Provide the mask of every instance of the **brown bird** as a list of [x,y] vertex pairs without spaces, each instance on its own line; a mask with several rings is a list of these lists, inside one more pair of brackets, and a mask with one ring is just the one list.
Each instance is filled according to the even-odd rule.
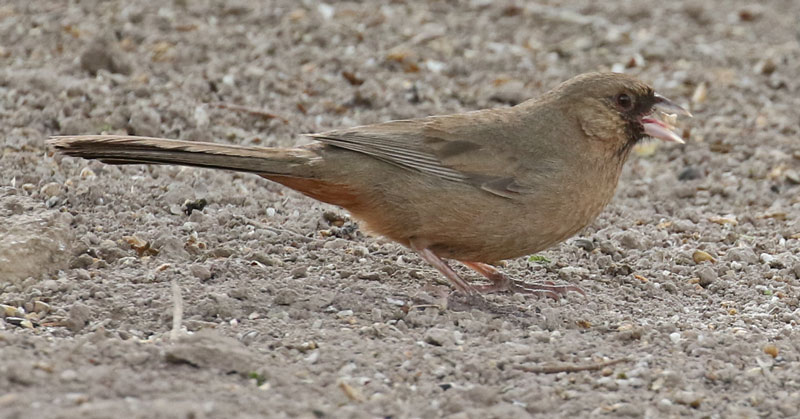
[[[554,297],[581,288],[547,283],[527,283],[507,277],[490,264],[538,252],[571,237],[594,220],[612,198],[623,166],[633,146],[646,136],[683,144],[683,140],[652,114],[657,110],[690,116],[689,112],[654,92],[652,88],[630,76],[612,73],[589,73],[572,78],[538,98],[511,107],[408,120],[399,120],[310,135],[319,142],[299,148],[263,148],[116,135],[54,137],[49,141],[60,153],[116,164],[174,164],[254,173],[300,192],[316,200],[340,206],[365,223],[368,229],[410,248],[450,280],[457,290],[468,293],[508,290]],[[461,278],[444,259],[455,259],[487,278],[491,285],[475,286]]]

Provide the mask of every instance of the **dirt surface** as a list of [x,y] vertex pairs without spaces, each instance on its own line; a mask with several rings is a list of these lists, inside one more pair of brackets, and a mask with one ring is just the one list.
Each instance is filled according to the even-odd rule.
[[[479,0],[458,2],[394,1],[320,3],[312,1],[4,1],[0,7],[0,304],[0,418],[423,417],[800,417],[800,256],[800,187],[798,2],[594,1],[534,3]],[[307,143],[304,133],[365,123],[510,105],[536,95],[577,73],[612,69],[636,75],[676,102],[689,106],[696,118],[680,121],[687,145],[644,144],[629,160],[614,202],[584,233],[535,257],[509,261],[506,270],[517,277],[577,284],[589,295],[571,294],[559,302],[496,294],[469,302],[454,294],[433,269],[399,245],[363,234],[343,210],[321,204],[255,176],[177,167],[111,166],[52,155],[43,142],[48,135],[108,132],[275,147]],[[178,307],[182,308],[181,329],[171,332]]]

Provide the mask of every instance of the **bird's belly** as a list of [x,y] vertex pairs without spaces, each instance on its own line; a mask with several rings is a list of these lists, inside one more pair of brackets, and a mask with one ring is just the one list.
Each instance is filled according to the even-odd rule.
[[426,197],[415,197],[414,203],[368,210],[350,209],[354,216],[365,221],[366,229],[389,238],[406,246],[412,241],[430,249],[441,258],[490,263],[536,253],[561,242],[574,235],[593,221],[608,201],[576,203],[565,200],[537,203],[533,200],[526,203],[514,202],[506,198],[498,197],[470,187],[455,194],[452,190],[444,190]]

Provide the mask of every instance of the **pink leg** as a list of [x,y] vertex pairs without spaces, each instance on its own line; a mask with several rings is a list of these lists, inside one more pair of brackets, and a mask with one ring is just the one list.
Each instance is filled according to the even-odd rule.
[[580,288],[573,285],[555,285],[551,282],[539,283],[526,283],[522,281],[513,280],[492,266],[481,262],[470,262],[462,261],[463,264],[479,273],[491,281],[492,285],[475,287],[479,292],[487,292],[508,291],[521,293],[543,295],[558,300],[561,295],[565,295],[570,291],[575,291],[585,296],[585,292]]
[[412,242],[412,247],[420,256],[424,260],[434,267],[450,281],[456,289],[466,294],[471,295],[477,294],[479,292],[474,287],[464,280],[441,258],[428,249],[426,248],[418,248],[414,247]]

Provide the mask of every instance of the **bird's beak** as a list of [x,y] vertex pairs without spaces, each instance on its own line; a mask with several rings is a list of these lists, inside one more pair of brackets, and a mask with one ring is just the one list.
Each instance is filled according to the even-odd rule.
[[[674,142],[684,144],[684,140],[671,129],[673,128],[669,123],[650,116],[645,116],[641,121],[644,128],[644,133],[648,136],[670,142]],[[676,115],[692,117],[690,112],[661,95],[656,93],[653,108],[669,116],[674,120]]]

